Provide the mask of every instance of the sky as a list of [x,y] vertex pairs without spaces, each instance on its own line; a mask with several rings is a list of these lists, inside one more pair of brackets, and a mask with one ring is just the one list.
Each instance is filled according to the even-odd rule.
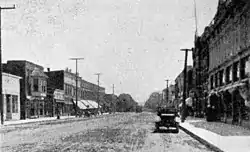
[[[192,48],[194,44],[195,23],[194,16],[194,0],[76,0],[0,0],[0,7],[16,5],[16,9],[12,10],[2,10],[2,56],[3,62],[10,60],[27,60],[43,66],[45,69],[58,70],[68,67],[75,73],[75,61],[69,60],[72,57],[81,57],[85,59],[78,62],[78,70],[81,77],[86,80],[93,83],[97,83],[97,77],[95,73],[103,73],[100,77],[100,85],[106,88],[106,93],[112,93],[112,84],[115,84],[115,93],[119,95],[121,93],[129,93],[138,102],[144,102],[152,92],[162,90],[166,85],[165,80],[169,79],[171,84],[184,67],[184,52],[179,51],[182,48]],[[198,28],[198,35],[202,34],[205,26],[209,24],[213,18],[217,8],[218,0],[196,0]],[[192,54],[189,52],[188,64],[192,64]]]

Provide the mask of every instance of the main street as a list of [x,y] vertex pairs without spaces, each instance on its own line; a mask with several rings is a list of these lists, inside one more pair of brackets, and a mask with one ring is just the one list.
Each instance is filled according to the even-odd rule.
[[0,131],[1,135],[1,151],[7,152],[10,151],[18,152],[25,151],[45,151],[49,152],[54,151],[80,151],[93,152],[100,151],[105,152],[110,151],[121,152],[125,151],[156,152],[166,151],[171,152],[184,152],[193,151],[191,152],[211,151],[181,130],[178,134],[166,133],[154,133],[154,122],[158,119],[155,114],[143,112],[144,113],[124,113],[100,116],[96,118],[78,118],[71,120],[63,120],[50,123],[40,122],[42,123],[25,124],[21,125],[7,126],[2,127]]

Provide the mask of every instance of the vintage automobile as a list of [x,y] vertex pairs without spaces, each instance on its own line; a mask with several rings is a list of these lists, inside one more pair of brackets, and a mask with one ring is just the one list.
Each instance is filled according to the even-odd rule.
[[179,111],[175,108],[173,107],[169,108],[171,107],[165,107],[163,108],[158,108],[157,113],[157,114],[160,118],[162,120],[155,122],[156,131],[157,130],[159,130],[161,126],[162,127],[166,127],[167,129],[174,128],[173,132],[176,133],[180,132],[179,131],[179,122],[176,121],[176,117],[179,117],[178,112]]

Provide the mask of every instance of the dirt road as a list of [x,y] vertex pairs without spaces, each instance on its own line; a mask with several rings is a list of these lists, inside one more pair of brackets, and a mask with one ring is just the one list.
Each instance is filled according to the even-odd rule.
[[16,152],[27,151],[43,151],[47,152],[58,151],[75,151],[98,152],[125,152],[129,151],[144,152],[159,152],[163,151],[174,152],[186,152],[190,151],[195,152],[211,151],[180,130],[179,134],[163,133],[154,133],[154,123],[158,117],[151,113],[142,113],[138,114],[134,113],[126,113],[124,114],[107,115],[97,118],[83,119],[79,119],[76,121],[66,121],[58,123],[46,124],[30,124],[14,126],[7,126],[0,129],[1,137],[1,142],[0,149],[4,152],[12,151]]

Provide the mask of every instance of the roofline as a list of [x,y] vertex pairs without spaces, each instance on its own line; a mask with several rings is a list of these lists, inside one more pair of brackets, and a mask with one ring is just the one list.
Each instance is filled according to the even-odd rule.
[[22,79],[22,77],[18,76],[8,73],[3,72],[1,73],[5,76],[14,77],[12,78]]
[[9,62],[23,62],[31,64],[38,66],[43,69],[45,68],[41,65],[39,65],[33,62],[25,60],[7,60],[7,64]]

